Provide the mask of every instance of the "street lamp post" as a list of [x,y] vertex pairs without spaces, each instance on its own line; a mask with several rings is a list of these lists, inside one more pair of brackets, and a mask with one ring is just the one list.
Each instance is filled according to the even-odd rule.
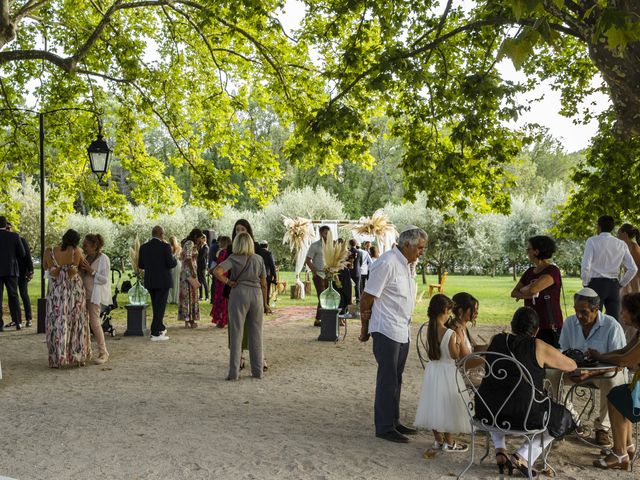
[[101,182],[103,176],[108,170],[111,153],[111,151],[102,136],[102,125],[100,119],[100,113],[94,110],[77,107],[67,107],[41,112],[28,109],[18,108],[6,108],[0,109],[0,112],[7,111],[21,111],[38,114],[39,120],[39,156],[40,178],[40,250],[41,272],[41,282],[40,297],[37,302],[37,333],[45,333],[46,303],[45,280],[44,262],[45,242],[45,181],[44,142],[45,138],[44,119],[45,115],[62,111],[82,111],[92,113],[98,120],[98,135],[97,140],[93,141],[89,147],[88,150],[92,172],[96,174]]

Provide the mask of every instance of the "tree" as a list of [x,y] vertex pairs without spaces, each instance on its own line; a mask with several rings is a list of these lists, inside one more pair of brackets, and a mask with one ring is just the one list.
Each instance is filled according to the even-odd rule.
[[[328,0],[308,2],[308,10],[301,36],[317,46],[333,89],[328,103],[296,125],[296,129],[312,139],[300,143],[298,153],[306,147],[327,166],[338,156],[339,147],[326,136],[336,128],[355,128],[363,138],[371,134],[373,110],[385,107],[387,115],[397,119],[395,133],[403,139],[406,149],[402,164],[411,198],[422,189],[428,193],[428,204],[442,209],[452,205],[462,212],[472,203],[480,210],[491,209],[507,213],[510,197],[504,190],[514,181],[505,167],[529,139],[526,135],[506,129],[505,122],[518,117],[526,106],[519,104],[516,95],[534,87],[539,80],[550,79],[553,87],[562,91],[562,114],[581,114],[584,121],[593,118],[589,112],[578,112],[582,101],[596,90],[608,92],[612,101],[611,127],[601,132],[617,144],[636,138],[640,133],[637,119],[640,114],[640,20],[640,3],[623,0],[479,0],[463,6],[449,0],[442,6],[430,0],[410,1],[357,0],[340,4]],[[495,65],[507,56],[530,77],[523,85],[501,79]],[[363,155],[366,147],[355,140],[350,146],[353,154]],[[350,138],[348,131],[340,131],[340,139]],[[605,82],[593,84],[598,73]],[[613,178],[614,189],[624,186]],[[590,166],[598,171],[600,165],[591,161]]]
[[157,213],[175,210],[182,202],[181,190],[161,160],[148,153],[143,137],[148,128],[161,128],[171,139],[175,149],[164,151],[174,169],[190,168],[188,183],[192,202],[214,211],[246,194],[261,206],[276,193],[280,166],[267,141],[252,131],[249,103],[254,102],[264,109],[269,105],[285,125],[301,111],[311,109],[325,97],[322,80],[316,75],[307,54],[308,44],[290,39],[275,16],[281,3],[197,0],[105,1],[81,0],[70,2],[23,0],[0,0],[0,98],[3,104],[0,116],[0,158],[5,166],[0,173],[2,183],[7,186],[18,173],[37,174],[36,117],[18,110],[35,102],[39,112],[71,107],[106,111],[105,131],[114,144],[114,153],[123,174],[106,188],[100,188],[86,177],[84,149],[95,132],[95,115],[68,111],[47,115],[47,171],[53,189],[47,200],[59,210],[62,217],[71,210],[79,192],[91,212],[123,221],[130,219],[123,215],[126,200],[147,206]]

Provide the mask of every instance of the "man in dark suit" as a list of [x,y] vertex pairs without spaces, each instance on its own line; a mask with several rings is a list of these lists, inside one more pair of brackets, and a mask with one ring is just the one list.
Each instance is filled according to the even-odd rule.
[[[12,321],[15,325],[16,330],[21,330],[21,315],[18,294],[19,260],[22,260],[26,254],[22,243],[18,234],[7,230],[7,221],[4,216],[0,216],[0,285],[7,288],[9,307]],[[0,307],[0,331],[4,331],[4,323],[2,319],[2,310]]]
[[164,241],[164,231],[159,225],[152,228],[152,238],[140,247],[138,262],[138,267],[144,270],[144,286],[149,291],[152,302],[153,318],[151,326],[151,341],[166,341],[170,338],[165,335],[166,329],[163,322],[169,291],[172,286],[171,269],[177,265],[177,261],[172,254],[170,245]]
[[[20,240],[25,251],[25,256],[18,260],[19,267],[18,288],[19,294],[23,304],[25,315],[26,327],[32,327],[32,312],[30,299],[28,291],[28,282],[33,278],[34,270],[33,261],[31,255],[31,251],[27,241],[24,237],[20,236]],[[0,283],[0,309],[2,308],[2,304],[4,287]],[[16,327],[15,323],[12,321],[9,325],[5,326],[5,329]],[[12,225],[7,223],[7,230],[12,232]]]
[[198,252],[196,265],[197,267],[197,277],[200,284],[199,291],[199,298],[202,302],[204,296],[205,301],[209,299],[209,288],[207,274],[209,259],[209,247],[206,236],[203,234],[198,240]]
[[363,259],[361,251],[357,247],[357,243],[355,239],[349,239],[349,271],[351,280],[353,280],[355,293],[356,303],[359,303],[360,297],[361,270]]
[[267,285],[267,313],[271,313],[269,304],[270,298],[271,287],[277,283],[277,273],[275,263],[272,252],[268,249],[268,243],[266,240],[262,240],[259,244],[259,250],[255,253],[258,253],[263,259],[265,264]]

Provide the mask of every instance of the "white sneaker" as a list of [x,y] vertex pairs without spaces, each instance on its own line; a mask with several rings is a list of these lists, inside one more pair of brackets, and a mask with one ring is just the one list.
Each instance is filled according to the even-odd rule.
[[169,340],[169,337],[163,334],[156,336],[151,335],[151,341],[165,341]]

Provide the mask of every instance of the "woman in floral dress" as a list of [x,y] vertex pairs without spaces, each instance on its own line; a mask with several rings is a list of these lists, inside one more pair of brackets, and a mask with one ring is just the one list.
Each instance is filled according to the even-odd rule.
[[197,285],[197,271],[196,267],[197,251],[194,240],[197,234],[194,229],[189,235],[182,245],[179,298],[178,321],[185,321],[185,328],[196,328],[200,319],[199,304],[199,295]]
[[49,367],[56,368],[62,366],[75,364],[82,367],[91,356],[90,343],[90,331],[86,304],[85,289],[78,273],[78,266],[82,258],[82,253],[78,246],[81,237],[76,231],[70,229],[63,235],[61,245],[48,249],[44,257],[44,267],[48,273],[49,281],[46,308],[46,322],[45,329],[48,352]]

